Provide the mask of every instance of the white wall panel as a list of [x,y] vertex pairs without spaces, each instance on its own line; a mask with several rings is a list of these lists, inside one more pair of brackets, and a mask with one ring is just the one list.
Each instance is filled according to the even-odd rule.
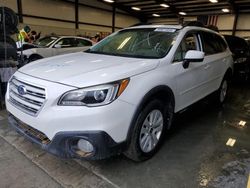
[[18,9],[17,8],[17,0],[0,0],[0,6],[5,6],[10,8],[17,13]]
[[232,31],[221,31],[220,34],[225,35],[232,35]]
[[106,27],[96,26],[88,25],[80,24],[79,27],[79,29],[93,32],[95,33],[100,32],[110,32],[113,30],[110,28]]
[[237,25],[237,29],[249,29],[250,31],[250,20],[249,22],[250,18],[250,14],[241,14],[243,15],[239,15]]
[[69,3],[65,3],[61,1],[49,0],[22,0],[23,10],[23,14],[27,14],[31,15],[47,17],[54,18],[69,20],[70,20],[74,21],[75,17],[74,10],[74,5]]
[[148,20],[149,23],[160,24],[169,24],[172,25],[170,24],[177,25],[178,23],[178,19],[176,18],[171,19],[169,18],[153,18]]
[[131,16],[124,15],[122,14],[116,13],[115,22],[116,27],[122,27],[122,28],[131,26],[132,25],[136,24],[140,22],[138,19]]
[[79,9],[79,21],[81,22],[90,23],[106,25],[111,26],[112,24],[112,13],[107,11],[104,11],[97,9],[86,7],[80,6]]
[[237,31],[236,34],[236,36],[243,37],[250,37],[250,31]]
[[35,25],[46,26],[57,27],[66,28],[70,28],[74,29],[75,25],[74,23],[69,23],[56,21],[41,19],[34,18],[24,17],[23,20],[25,24],[30,24]]
[[219,30],[228,30],[228,29],[232,30],[234,21],[234,15],[219,15],[218,17],[217,26]]
[[[32,30],[34,30],[38,32],[41,32],[41,36],[44,36],[49,35],[53,33],[57,35],[76,35],[76,30],[74,29],[68,28],[64,28],[52,26],[44,26],[33,24],[29,24],[29,26],[30,26]],[[21,24],[20,23],[19,28],[23,28],[25,24]]]

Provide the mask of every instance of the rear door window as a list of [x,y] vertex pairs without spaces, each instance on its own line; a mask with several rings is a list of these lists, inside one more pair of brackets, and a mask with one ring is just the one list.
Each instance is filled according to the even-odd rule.
[[210,55],[218,53],[220,53],[226,50],[227,46],[225,42],[222,38],[222,37],[218,35],[213,33],[207,32],[202,31],[201,33],[203,45],[203,49],[206,55]]

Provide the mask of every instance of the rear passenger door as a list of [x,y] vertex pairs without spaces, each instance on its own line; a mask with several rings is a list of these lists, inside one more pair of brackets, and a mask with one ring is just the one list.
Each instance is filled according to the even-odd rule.
[[206,81],[207,85],[207,92],[210,93],[218,89],[220,85],[225,72],[226,72],[226,68],[225,64],[227,60],[226,57],[226,50],[227,46],[225,42],[220,35],[211,32],[201,31],[200,34],[201,34],[203,50],[205,54],[204,63],[206,63],[206,73],[208,77]]

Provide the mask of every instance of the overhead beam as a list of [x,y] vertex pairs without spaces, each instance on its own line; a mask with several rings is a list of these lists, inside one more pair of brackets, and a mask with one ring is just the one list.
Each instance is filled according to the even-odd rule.
[[[170,11],[177,17],[180,18],[179,12],[176,8],[173,3],[168,3],[169,7],[165,9],[171,10]],[[161,0],[155,0],[157,4],[158,2],[158,4],[167,3],[165,1]]]
[[238,8],[237,5],[236,5],[234,0],[227,0],[228,4],[229,3],[231,10],[232,8],[232,13],[236,14],[238,12]]
[[[138,12],[138,13],[134,11],[129,7],[123,6],[123,5],[118,3],[114,3],[114,7],[115,5],[116,9],[119,9],[128,13],[132,16],[139,19],[141,23],[142,22],[147,22],[147,18],[146,18],[141,14]],[[98,0],[98,1],[103,3],[103,2],[102,0]]]

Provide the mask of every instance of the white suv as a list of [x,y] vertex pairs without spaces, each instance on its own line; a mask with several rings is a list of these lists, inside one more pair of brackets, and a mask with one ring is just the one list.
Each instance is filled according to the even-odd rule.
[[[23,48],[28,48],[23,50],[24,62],[25,64],[36,60],[48,57],[65,54],[83,51],[88,49],[89,47],[93,45],[92,41],[86,38],[81,37],[69,36],[47,36],[40,39],[34,44],[23,44]],[[19,48],[18,54],[21,56],[21,48]],[[19,47],[20,43],[16,43],[18,44]]]
[[173,114],[183,109],[210,94],[216,91],[218,102],[224,102],[227,92],[228,81],[232,74],[232,60],[231,53],[226,43],[221,35],[205,28],[190,26],[185,27],[179,26],[165,26],[138,26],[122,30],[113,34],[84,52],[59,56],[33,62],[25,66],[16,72],[9,82],[6,97],[6,104],[9,115],[9,122],[13,127],[32,141],[36,143],[49,152],[62,157],[71,157],[91,159],[99,159],[123,152],[130,158],[137,161],[148,159],[157,151],[163,139],[165,133],[171,126]]

